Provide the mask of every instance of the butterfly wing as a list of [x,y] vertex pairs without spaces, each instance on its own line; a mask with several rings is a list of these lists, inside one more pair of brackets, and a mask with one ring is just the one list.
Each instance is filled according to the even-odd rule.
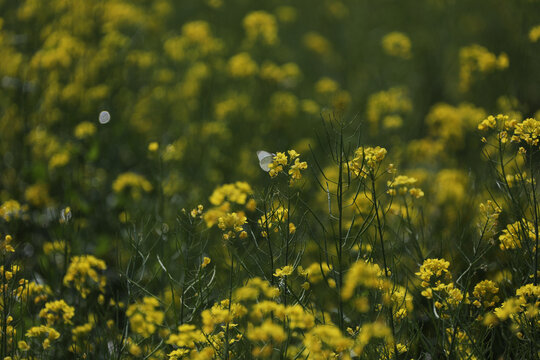
[[259,164],[262,170],[263,170],[267,172],[270,170],[269,165],[273,162],[273,158],[275,155],[266,151],[257,151],[257,156],[259,160]]

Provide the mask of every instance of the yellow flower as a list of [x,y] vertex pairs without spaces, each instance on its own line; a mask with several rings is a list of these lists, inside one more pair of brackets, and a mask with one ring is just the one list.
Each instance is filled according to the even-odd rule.
[[46,303],[43,309],[39,312],[39,317],[47,319],[47,325],[50,326],[55,324],[60,321],[65,324],[72,324],[71,319],[75,316],[75,311],[74,307],[67,305],[64,300],[59,300]]
[[450,279],[451,275],[448,270],[450,263],[443,259],[426,259],[418,272],[416,274],[422,281],[422,287],[429,287],[431,283],[436,286],[439,285],[442,279]]
[[136,199],[140,198],[141,194],[141,190],[145,192],[150,192],[153,188],[152,184],[143,176],[132,172],[127,172],[121,174],[117,177],[113,183],[112,187],[115,193],[119,193],[128,188],[131,190],[131,195]]
[[496,294],[498,293],[499,289],[493,281],[489,280],[485,280],[480,282],[475,286],[473,292],[473,296],[477,299],[473,303],[474,306],[478,307],[482,306],[486,308],[495,306],[495,304],[499,301],[499,297]]
[[275,45],[279,40],[277,34],[278,29],[276,20],[274,16],[264,11],[255,11],[248,14],[243,20],[243,25],[246,32],[248,41],[252,43],[260,40],[263,43],[267,45]]
[[34,206],[39,207],[44,207],[51,204],[52,200],[49,195],[49,187],[45,184],[39,183],[30,186],[26,189],[24,194],[26,201],[27,201]]
[[7,253],[11,252],[15,252],[15,250],[11,244],[12,240],[13,240],[11,235],[7,235],[3,238],[5,239],[1,242],[0,243],[0,252],[5,255]]
[[506,229],[503,229],[502,233],[499,237],[499,246],[501,250],[512,250],[522,248],[523,244],[522,243],[523,240],[532,241],[535,239],[534,228],[533,224],[525,219],[522,219],[522,221],[517,221],[512,224],[507,225]]
[[459,53],[460,67],[460,91],[468,91],[472,83],[474,72],[484,73],[491,72],[495,70],[499,70],[507,68],[509,65],[508,57],[505,53],[501,53],[498,57],[494,54],[490,52],[484,47],[477,44],[472,45],[461,48]]
[[384,91],[380,91],[369,96],[367,104],[367,110],[366,110],[368,122],[370,123],[370,127],[373,132],[378,132],[381,121],[387,116],[390,115],[394,116],[406,114],[411,112],[413,108],[412,102],[406,89],[402,87],[394,87]]
[[201,265],[202,268],[205,268],[209,263],[210,265],[211,259],[209,257],[205,257],[204,256],[203,261]]
[[138,301],[134,304],[129,305],[126,311],[126,315],[129,317],[131,330],[145,338],[154,334],[162,323],[165,315],[163,311],[159,310],[159,301],[153,297],[144,297],[142,301]]
[[382,271],[378,265],[363,261],[356,261],[350,268],[345,275],[343,287],[341,291],[343,299],[346,300],[351,299],[354,294],[356,287],[361,286],[371,289],[385,289],[389,287],[389,284],[383,275]]
[[372,147],[361,147],[356,150],[353,159],[350,163],[350,167],[353,173],[357,176],[366,177],[376,171],[377,167],[383,160],[387,154],[387,150],[384,148],[378,146],[374,148]]
[[230,58],[228,64],[228,71],[231,76],[237,78],[245,78],[250,77],[256,74],[258,70],[258,66],[255,62],[247,52],[242,52]]
[[18,345],[19,350],[24,351],[28,351],[30,348],[30,346],[24,341],[20,341],[19,340]]
[[159,148],[159,143],[154,141],[155,142],[150,142],[148,146],[148,151],[152,152],[156,152]]
[[537,42],[540,38],[540,25],[535,25],[537,26],[532,27],[529,32],[529,40],[532,42]]
[[75,137],[79,139],[84,139],[90,137],[95,134],[96,131],[96,127],[93,123],[86,121],[79,123],[75,129],[74,132]]
[[248,324],[247,339],[254,341],[261,341],[266,343],[270,341],[276,344],[279,344],[283,342],[287,339],[287,335],[281,326],[272,322],[273,321],[269,320],[265,320],[261,326],[255,327],[250,323]]
[[227,213],[226,215],[219,217],[218,222],[218,226],[224,233],[223,237],[225,240],[236,237],[236,233],[243,232],[243,225],[247,222],[247,218],[242,214],[238,214],[235,212],[231,213]]
[[279,269],[276,269],[275,273],[273,275],[276,277],[280,277],[280,278],[291,275],[294,270],[292,266],[291,265],[287,265]]
[[540,121],[533,118],[528,118],[522,122],[515,124],[514,133],[511,140],[517,142],[523,140],[529,145],[536,146],[539,144],[540,130]]
[[18,201],[11,199],[1,204],[0,209],[0,217],[4,219],[7,223],[13,219],[20,219],[26,210],[26,206],[22,206]]
[[383,49],[388,55],[405,59],[409,59],[411,56],[411,42],[408,36],[403,33],[399,32],[392,32],[385,35],[382,40],[382,45]]
[[105,262],[91,255],[84,255],[82,256],[74,256],[71,261],[63,280],[64,285],[68,287],[74,287],[81,295],[85,299],[95,287],[103,294],[106,283],[106,277],[98,274],[106,269]]

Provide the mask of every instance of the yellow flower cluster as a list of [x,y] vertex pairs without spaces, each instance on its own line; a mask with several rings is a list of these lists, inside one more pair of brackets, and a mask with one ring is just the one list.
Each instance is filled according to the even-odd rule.
[[276,91],[271,95],[270,100],[270,108],[269,112],[277,121],[287,118],[291,119],[297,116],[299,106],[299,102],[297,97],[292,92],[286,91]]
[[390,188],[387,192],[389,195],[394,196],[397,194],[402,195],[409,194],[415,198],[420,198],[424,196],[424,192],[419,188],[414,187],[410,188],[408,187],[414,185],[417,181],[417,179],[413,177],[409,177],[404,175],[400,175],[395,177],[392,181],[388,181],[386,185]]
[[349,166],[352,171],[355,175],[360,177],[365,178],[369,175],[375,175],[381,162],[383,161],[388,151],[384,148],[378,146],[374,148],[372,147],[360,147],[356,150],[354,154],[354,158],[350,161]]
[[502,233],[499,237],[499,246],[501,250],[508,250],[521,249],[523,246],[523,240],[528,241],[534,241],[535,237],[534,228],[533,224],[525,219],[520,220],[522,221],[517,221],[511,224],[507,225],[506,229],[503,229]]
[[474,299],[472,302],[473,305],[479,308],[481,307],[488,308],[495,306],[500,300],[497,294],[499,290],[497,286],[493,281],[489,280],[484,280],[475,285],[473,292]]
[[303,37],[303,43],[306,48],[315,53],[322,56],[329,56],[332,52],[332,46],[330,42],[325,37],[320,34],[316,32],[307,32]]
[[4,202],[0,205],[0,217],[4,219],[4,220],[8,222],[14,219],[18,219],[23,217],[27,209],[27,206],[23,206],[16,200],[11,199]]
[[202,215],[203,213],[204,208],[203,205],[199,204],[198,206],[190,211],[190,216],[193,218],[195,218]]
[[21,300],[28,303],[30,299],[33,298],[33,303],[38,304],[39,302],[46,301],[52,293],[51,288],[47,285],[38,284],[33,281],[24,280],[24,283],[19,288],[17,292],[17,296],[20,296]]
[[486,114],[484,110],[469,103],[461,103],[457,106],[453,106],[445,103],[439,103],[434,105],[426,116],[425,122],[428,126],[429,131],[429,135],[443,142],[445,149],[449,148],[454,149],[458,148],[464,145],[466,134],[476,128],[479,122],[485,118]]
[[288,150],[288,156],[283,152],[279,152],[274,156],[273,161],[269,166],[270,169],[269,172],[270,177],[275,177],[284,172],[286,167],[289,167],[288,171],[289,179],[289,184],[292,185],[296,181],[301,179],[302,175],[301,171],[307,169],[307,162],[301,162],[299,158],[301,155],[294,150]]
[[255,357],[266,357],[271,355],[274,350],[274,346],[283,343],[287,339],[287,335],[283,327],[275,323],[268,319],[259,326],[254,326],[253,324],[249,323],[247,331],[247,338],[255,343],[259,342],[264,344],[254,347],[252,352]]
[[58,323],[68,324],[72,324],[71,320],[75,315],[75,311],[74,307],[70,306],[63,300],[56,300],[58,301],[47,302],[39,313],[39,317],[46,319],[48,327],[54,325]]
[[482,73],[486,73],[507,68],[509,65],[509,61],[508,56],[504,53],[502,53],[498,56],[490,52],[484,47],[477,44],[472,45],[461,48],[459,53],[460,67],[460,81],[459,86],[461,91],[468,91],[472,83],[474,73],[478,72]]
[[238,182],[223,185],[215,189],[211,195],[209,199],[211,204],[215,206],[221,205],[225,202],[231,202],[242,205],[246,204],[247,199],[253,192],[251,186],[246,182],[236,181]]
[[164,315],[163,311],[159,310],[159,301],[153,297],[146,297],[134,304],[129,305],[126,311],[126,315],[128,316],[131,328],[133,332],[145,338],[149,337],[154,334],[161,325],[164,319]]
[[521,141],[525,141],[529,146],[538,146],[539,142],[540,132],[540,121],[533,118],[528,118],[522,122],[515,124],[514,130],[514,134],[512,137],[512,141],[517,142]]
[[406,318],[408,314],[412,312],[414,308],[413,302],[413,298],[411,293],[408,289],[404,287],[399,285],[395,285],[393,289],[391,288],[386,290],[383,297],[384,303],[392,305],[392,310],[394,318],[398,320],[402,320]]
[[252,58],[249,53],[245,52],[240,53],[235,55],[229,59],[228,64],[228,71],[230,76],[234,78],[247,78],[255,75],[258,71],[258,66],[256,62]]
[[132,172],[127,172],[119,175],[115,180],[112,185],[112,189],[117,193],[121,193],[123,190],[128,188],[131,189],[131,196],[136,199],[140,198],[141,194],[141,190],[145,192],[150,192],[153,188],[152,184],[143,176]]
[[181,35],[172,37],[165,41],[164,48],[165,51],[170,58],[176,61],[183,61],[190,60],[192,61],[212,55],[220,52],[223,47],[222,41],[213,37],[212,32],[208,23],[199,19],[198,21],[188,22],[182,26]]
[[[392,330],[382,322],[375,322],[373,323],[369,323],[363,324],[359,331],[358,330],[358,335],[353,348],[354,352],[360,356],[363,352],[365,347],[369,344],[372,339],[382,339],[390,349],[394,342],[392,335]],[[406,348],[403,346],[399,346],[397,351],[406,351]]]
[[[231,212],[231,205],[235,204],[240,205],[244,205],[246,209],[252,212],[256,210],[256,203],[254,199],[248,199],[253,193],[249,183],[237,181],[236,183],[226,184],[218,187],[214,190],[209,199],[211,203],[214,207],[205,212],[203,217],[207,226],[210,227],[218,223],[218,219],[226,215]],[[239,217],[244,216],[244,211],[237,211]]]
[[[288,210],[280,206],[276,207],[278,208],[273,209],[269,209],[266,214],[262,215],[258,220],[258,225],[261,229],[261,234],[264,238],[268,236],[267,231],[272,229],[274,232],[278,232],[280,228],[280,224],[288,222]],[[289,221],[289,232],[293,233],[291,226],[294,227],[293,223]]]
[[400,128],[403,122],[402,116],[411,112],[413,108],[412,102],[406,89],[402,87],[394,87],[385,91],[381,91],[373,94],[368,98],[367,107],[367,118],[372,132],[377,133],[382,123],[383,128]]
[[191,352],[197,348],[197,344],[205,343],[206,339],[205,335],[194,325],[188,324],[184,324],[179,326],[178,327],[178,332],[176,335],[175,333],[171,334],[166,342],[167,344],[172,345],[178,349],[173,351],[168,354],[170,360],[183,358],[181,357],[185,356],[189,356]]
[[84,139],[93,136],[97,130],[95,125],[93,123],[86,121],[85,121],[78,124],[75,129],[74,132],[75,137],[79,139]]
[[443,259],[426,259],[420,269],[416,274],[422,281],[421,285],[426,289],[421,292],[421,295],[428,299],[434,299],[435,308],[441,312],[440,317],[446,319],[450,318],[450,313],[463,301],[468,301],[465,294],[459,289],[455,287],[453,282],[445,283],[451,280],[451,275],[448,269],[450,263]]
[[279,40],[277,35],[278,29],[276,20],[274,16],[264,11],[254,11],[245,16],[243,20],[243,25],[246,32],[248,42],[253,43],[259,41],[267,45],[273,45],[277,44]]
[[269,282],[258,277],[254,277],[249,279],[245,285],[236,289],[233,294],[233,299],[238,302],[240,301],[257,300],[261,294],[262,295],[267,298],[276,298],[280,293],[279,288],[271,286]]
[[418,275],[422,281],[422,287],[427,288],[434,286],[439,286],[442,281],[446,281],[451,279],[451,275],[448,270],[450,263],[443,259],[426,259],[420,267],[419,272],[416,273],[417,277]]
[[392,285],[384,278],[383,273],[379,266],[375,264],[363,261],[356,261],[350,268],[346,274],[344,280],[344,284],[342,290],[342,296],[344,300],[351,299],[354,294],[356,288],[359,286],[369,289],[388,290]]
[[68,251],[69,249],[69,244],[68,244],[63,240],[57,240],[59,241],[49,242],[45,242],[43,245],[43,251],[45,255],[49,255],[55,253],[59,253],[63,254],[66,248],[66,244],[68,247]]
[[537,26],[532,27],[529,32],[529,40],[532,42],[537,42],[540,38],[540,25],[535,25]]
[[29,186],[26,188],[24,196],[26,200],[32,205],[38,207],[44,207],[51,204],[53,202],[49,194],[49,187],[45,184],[41,183],[37,183]]
[[219,303],[214,304],[210,309],[206,309],[201,313],[202,321],[202,329],[206,334],[210,334],[219,326],[233,325],[233,320],[241,318],[247,314],[247,310],[246,307],[238,303],[230,303],[229,300],[224,300]]
[[345,358],[349,358],[350,349],[353,347],[354,341],[349,338],[344,336],[337,326],[328,324],[326,325],[318,325],[305,334],[304,344],[311,358],[316,359]]
[[296,85],[302,75],[301,69],[299,67],[296,63],[290,62],[284,64],[280,66],[270,61],[267,61],[262,64],[260,69],[259,76],[263,79],[277,83],[282,85],[285,87],[291,87]]
[[479,206],[479,210],[482,215],[486,220],[486,222],[488,222],[492,224],[496,224],[502,210],[496,203],[491,200],[487,200],[485,203],[481,203]]
[[386,54],[396,57],[407,59],[411,58],[411,42],[408,36],[403,33],[399,32],[392,32],[385,35],[382,39],[382,47]]
[[498,321],[511,320],[511,327],[518,337],[523,337],[523,331],[531,331],[531,324],[536,328],[540,323],[540,286],[531,284],[526,284],[516,290],[516,296],[509,298],[493,311],[493,315],[485,317],[484,324],[490,326],[496,325]]
[[63,280],[65,286],[74,288],[81,294],[82,298],[86,298],[94,289],[96,289],[103,294],[106,283],[106,277],[99,274],[105,270],[106,270],[106,266],[105,262],[91,255],[85,255],[81,256],[77,256],[73,257]]
[[305,277],[308,282],[314,284],[320,282],[326,277],[329,282],[331,286],[335,280],[332,279],[328,279],[327,276],[332,270],[332,266],[324,262],[321,263],[316,262],[312,263],[305,269],[301,266],[297,266],[297,271],[300,276]]
[[22,269],[17,265],[12,265],[0,265],[0,278],[4,281],[3,285],[7,290],[9,285],[7,282],[12,281],[10,280],[15,279],[15,277],[19,272]]
[[13,240],[11,235],[6,235],[2,241],[0,243],[0,252],[4,257],[7,253],[11,253],[16,251],[15,250],[11,244],[12,240]]
[[223,232],[223,239],[227,240],[236,238],[236,234],[239,233],[239,238],[243,239],[247,237],[247,232],[243,230],[243,225],[247,222],[247,218],[240,214],[234,213],[228,213],[218,219],[218,226]]
[[511,121],[508,115],[499,114],[495,116],[490,115],[486,118],[482,120],[478,126],[478,130],[483,131],[490,129],[497,129],[503,131],[507,131],[515,127],[517,121],[513,119]]
[[273,275],[276,277],[283,278],[283,277],[291,275],[293,273],[294,269],[291,265],[287,265],[281,268],[277,269]]
[[52,342],[56,340],[60,337],[60,333],[53,328],[46,326],[42,325],[40,326],[35,326],[29,329],[26,333],[26,337],[31,338],[37,338],[41,341],[43,339],[41,344],[44,350],[46,350],[50,348]]

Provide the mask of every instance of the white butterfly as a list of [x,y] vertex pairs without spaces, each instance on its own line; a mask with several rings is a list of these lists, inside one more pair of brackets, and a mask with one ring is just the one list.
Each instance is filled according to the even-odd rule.
[[275,158],[275,154],[264,151],[260,150],[262,151],[257,151],[257,155],[261,169],[267,172],[271,170],[269,166],[273,161],[274,156]]

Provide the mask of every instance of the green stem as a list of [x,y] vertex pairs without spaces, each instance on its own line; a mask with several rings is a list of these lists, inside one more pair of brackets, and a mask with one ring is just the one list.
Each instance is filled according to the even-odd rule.
[[[387,264],[384,244],[383,237],[383,232],[381,220],[379,214],[378,200],[377,199],[375,184],[375,176],[373,172],[370,172],[372,196],[377,223],[378,232],[381,246],[383,261],[384,271],[386,279],[390,279],[390,276]],[[398,354],[397,345],[395,339],[395,326],[393,318],[392,303],[388,307],[388,314],[393,338],[395,359],[398,359]]]

